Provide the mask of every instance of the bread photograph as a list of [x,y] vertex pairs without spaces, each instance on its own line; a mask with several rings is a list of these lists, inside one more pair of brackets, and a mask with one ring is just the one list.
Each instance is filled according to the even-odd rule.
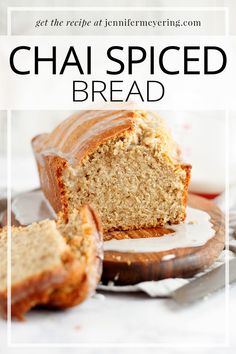
[[[222,133],[224,126],[220,112],[151,111],[131,108],[114,110],[110,109],[66,111],[34,111],[34,121],[31,121],[32,111],[12,111],[12,133],[11,194],[2,189],[0,203],[0,313],[2,325],[11,322],[13,343],[41,343],[81,345],[88,342],[95,345],[108,339],[108,343],[115,343],[121,338],[129,342],[131,333],[137,344],[144,338],[143,322],[151,334],[153,328],[158,328],[161,317],[165,337],[171,323],[176,327],[180,313],[188,303],[189,311],[180,315],[198,331],[200,325],[192,321],[192,315],[197,303],[203,305],[205,314],[214,294],[205,302],[206,295],[224,286],[225,257],[235,259],[230,238],[230,250],[225,250],[224,185],[221,173],[216,173],[218,164],[224,162],[224,137]],[[202,333],[208,330],[213,319],[204,317]],[[207,134],[217,119],[218,133]],[[209,280],[219,273],[217,285]],[[217,154],[217,165],[210,157]],[[203,122],[206,129],[198,122]]]

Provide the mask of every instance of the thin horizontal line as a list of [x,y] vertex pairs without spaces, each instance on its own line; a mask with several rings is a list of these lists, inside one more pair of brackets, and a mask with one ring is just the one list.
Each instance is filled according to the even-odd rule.
[[111,11],[165,11],[228,11],[228,7],[9,7],[7,8],[11,11],[66,11],[64,10],[73,11],[78,11],[76,10],[85,11],[106,11],[104,10]]

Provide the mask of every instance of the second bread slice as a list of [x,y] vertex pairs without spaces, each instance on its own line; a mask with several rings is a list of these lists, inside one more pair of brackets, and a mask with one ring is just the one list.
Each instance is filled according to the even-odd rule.
[[[25,312],[36,305],[44,305],[57,308],[66,308],[78,304],[87,298],[95,288],[101,276],[102,262],[102,237],[99,223],[93,210],[88,206],[84,206],[80,212],[74,211],[71,214],[67,223],[60,219],[56,222],[52,220],[47,220],[24,227],[12,228],[11,237],[11,314],[13,318],[22,319]],[[0,283],[0,309],[3,315],[6,316],[7,300],[7,229],[3,229],[0,234],[0,266],[1,270]]]

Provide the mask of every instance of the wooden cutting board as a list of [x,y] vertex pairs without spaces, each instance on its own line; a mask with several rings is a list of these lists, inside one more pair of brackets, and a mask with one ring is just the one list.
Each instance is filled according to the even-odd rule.
[[[172,277],[190,277],[210,266],[220,254],[224,247],[224,216],[217,206],[212,202],[206,199],[190,194],[189,193],[188,206],[205,211],[210,215],[212,224],[215,231],[215,236],[202,246],[198,247],[193,247],[173,249],[168,251],[147,253],[136,253],[105,251],[103,267],[102,282],[107,283],[111,281],[118,285],[128,285],[150,280],[157,280]],[[143,229],[128,231],[117,231],[104,235],[104,240],[108,240],[112,237],[119,239],[130,237],[130,238],[151,237],[159,237],[172,231],[164,228],[152,228],[150,229]],[[16,219],[14,214],[12,214],[12,225],[20,225]],[[163,261],[163,257],[175,254],[175,258]],[[6,212],[3,218],[2,223],[6,225]]]
[[[110,251],[106,251],[104,257],[102,280],[105,284],[111,281],[118,285],[128,285],[150,280],[158,280],[173,277],[190,277],[210,266],[220,254],[224,247],[224,216],[217,206],[212,202],[203,198],[190,194],[188,200],[188,205],[193,208],[202,210],[206,212],[210,215],[212,225],[215,231],[215,236],[211,238],[208,242],[201,246],[197,247],[179,248],[161,252],[143,253],[134,253]],[[145,237],[160,237],[165,234],[171,232],[167,229],[161,228],[154,228],[152,229],[142,229],[130,231],[115,231],[104,236],[105,240],[109,240],[112,237],[119,239],[130,237],[134,238]],[[175,254],[175,258],[163,261],[163,257]]]

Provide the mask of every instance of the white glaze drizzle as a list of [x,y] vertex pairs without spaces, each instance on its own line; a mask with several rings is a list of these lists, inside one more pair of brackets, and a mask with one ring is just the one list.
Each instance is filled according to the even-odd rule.
[[169,234],[159,237],[125,239],[119,240],[114,239],[104,242],[104,251],[133,252],[157,252],[170,250],[178,248],[195,247],[201,246],[214,236],[215,232],[210,221],[210,216],[206,212],[188,207],[186,220],[180,224],[165,227],[174,230],[174,233]]

